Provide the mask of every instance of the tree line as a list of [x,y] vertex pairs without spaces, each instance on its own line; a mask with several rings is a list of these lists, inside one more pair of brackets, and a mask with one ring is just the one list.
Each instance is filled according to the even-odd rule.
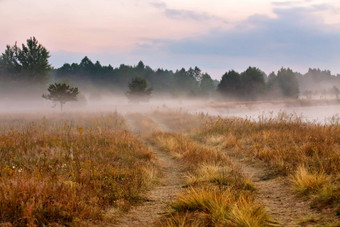
[[[145,65],[141,60],[136,66],[131,66],[123,64],[115,68],[110,65],[102,65],[99,61],[93,62],[87,57],[83,58],[80,63],[66,63],[59,68],[53,68],[48,61],[50,54],[48,50],[38,42],[37,38],[33,37],[28,39],[26,43],[19,46],[16,43],[12,46],[8,45],[0,57],[0,87],[21,86],[22,82],[31,85],[38,85],[45,88],[49,83],[60,82],[69,83],[79,87],[81,91],[90,92],[99,92],[106,91],[130,95],[132,94],[127,92],[131,86],[143,86],[149,88],[148,92],[168,94],[175,97],[213,97],[218,95],[230,100],[236,99],[247,100],[275,98],[298,98],[300,94],[311,88],[320,82],[334,86],[334,92],[337,88],[336,85],[340,84],[340,76],[333,76],[328,70],[311,69],[305,74],[298,73],[289,68],[281,68],[277,73],[273,72],[267,75],[257,67],[250,67],[241,73],[231,70],[225,73],[220,80],[213,80],[209,74],[204,72],[196,66],[188,69],[183,68],[175,71],[164,69],[153,69]],[[131,85],[131,82],[137,78],[139,85]]]

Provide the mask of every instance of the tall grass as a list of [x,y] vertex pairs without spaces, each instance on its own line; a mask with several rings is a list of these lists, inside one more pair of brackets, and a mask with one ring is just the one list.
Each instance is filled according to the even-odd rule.
[[9,223],[15,226],[42,226],[58,224],[65,226],[104,221],[106,212],[110,208],[117,208],[117,213],[128,209],[132,205],[143,199],[142,193],[152,185],[156,171],[152,152],[134,136],[124,130],[124,121],[117,113],[107,115],[83,115],[55,116],[24,118],[0,118],[0,223]]
[[151,114],[151,115],[158,120],[163,123],[171,130],[177,133],[187,133],[194,132],[196,129],[201,127],[209,117],[208,115],[203,113],[191,114],[184,111],[156,111]]
[[158,125],[151,119],[147,116],[143,114],[137,113],[134,113],[127,115],[127,118],[131,119],[133,126],[136,129],[138,129],[138,134],[139,132],[142,136],[146,136],[147,138],[147,135],[155,131],[159,130]]
[[224,118],[211,119],[200,129],[194,137],[202,142],[213,144],[238,154],[239,153],[265,161],[268,165],[276,174],[284,176],[291,176],[291,180],[294,190],[301,194],[307,195],[313,200],[317,207],[323,207],[327,206],[336,207],[340,210],[339,196],[340,180],[339,182],[340,164],[340,126],[336,123],[332,123],[325,125],[314,123],[303,122],[300,117],[291,114],[279,113],[277,116],[268,118],[261,116],[258,121],[251,121],[248,119],[235,118],[223,119]]
[[168,216],[162,224],[165,226],[269,226],[274,224],[267,215],[262,206],[255,199],[254,188],[250,180],[242,174],[240,170],[236,168],[225,154],[213,148],[209,148],[194,141],[190,137],[173,133],[169,133],[155,132],[150,138],[151,142],[157,146],[173,155],[173,157],[181,161],[186,168],[187,174],[187,189],[183,194],[179,195],[178,199],[171,204],[173,211]]

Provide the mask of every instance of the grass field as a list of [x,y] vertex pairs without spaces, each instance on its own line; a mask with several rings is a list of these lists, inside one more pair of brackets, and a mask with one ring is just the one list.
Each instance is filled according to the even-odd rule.
[[142,193],[151,187],[157,172],[153,155],[150,149],[125,129],[124,119],[117,113],[100,115],[84,115],[50,116],[42,118],[17,116],[13,117],[1,117],[0,142],[0,223],[10,223],[14,226],[41,226],[54,224],[65,225],[81,225],[88,223],[111,221],[119,212],[129,209],[130,206],[143,200]]
[[[212,117],[205,114],[192,114],[174,111],[161,112],[146,114],[135,113],[123,116],[116,113],[100,113],[94,114],[72,113],[41,115],[0,115],[0,226],[128,226],[136,224],[126,222],[130,220],[138,220],[138,225],[173,226],[334,226],[339,225],[340,205],[340,122],[335,121],[327,125],[303,122],[299,117],[283,113],[271,118],[260,118],[257,122],[239,118],[228,118]],[[284,187],[288,189],[280,191],[281,199],[262,196],[264,188],[277,195],[275,189]],[[282,204],[275,208],[283,214],[284,218],[271,210],[277,200]],[[252,177],[259,171],[266,173],[258,179]],[[120,219],[130,215],[132,217],[123,223]],[[173,193],[173,197],[165,198],[164,193]],[[171,178],[177,178],[178,183],[171,183]],[[165,161],[171,162],[171,166],[166,165]],[[149,211],[142,213],[144,207]],[[148,212],[157,213],[156,217]],[[294,203],[301,204],[294,208]],[[269,189],[266,184],[274,187]]]
[[288,177],[294,191],[313,200],[313,205],[319,208],[328,207],[335,207],[338,214],[340,211],[340,126],[338,122],[328,125],[324,125],[313,123],[303,123],[300,118],[293,115],[288,115],[284,113],[279,113],[277,117],[269,119],[263,119],[258,122],[254,122],[243,119],[224,119],[220,118],[207,122],[205,126],[201,128],[195,136],[204,143],[217,143],[220,147],[222,143],[225,148],[234,151],[234,153],[241,153],[250,157],[264,161],[271,170],[274,175],[280,175]]

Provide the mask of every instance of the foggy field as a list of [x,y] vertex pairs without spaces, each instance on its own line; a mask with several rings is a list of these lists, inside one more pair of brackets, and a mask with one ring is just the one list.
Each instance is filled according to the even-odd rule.
[[246,0],[238,1],[204,0],[194,1],[152,0],[86,1],[0,0],[0,227],[204,227],[340,227],[340,0]]
[[[132,103],[124,96],[104,96],[97,98],[87,98],[86,101],[80,102],[69,103],[65,106],[68,112],[88,112],[92,113],[99,112],[108,112],[117,111],[121,113],[128,113],[135,112],[144,113],[158,110],[162,111],[171,110],[188,112],[193,114],[202,113],[214,116],[229,117],[241,117],[256,121],[262,118],[276,117],[278,113],[283,112],[301,118],[302,121],[313,122],[317,122],[323,124],[340,120],[340,102],[334,99],[326,100],[295,100],[240,102],[218,102],[207,99],[176,99],[169,97],[154,97],[151,102],[143,103]],[[0,114],[25,113],[42,113],[51,114],[60,112],[57,105],[54,109],[50,102],[40,99],[30,99],[2,100],[0,104]]]
[[[40,102],[23,102],[26,106],[13,106],[3,110],[0,117],[0,226],[84,226],[252,226],[303,225],[314,224],[335,226],[339,224],[339,217],[340,129],[338,115],[324,124],[320,124],[321,117],[325,119],[339,112],[339,105],[302,106],[296,102],[288,104],[252,103],[214,103],[207,101],[189,100],[157,101],[144,104],[132,104],[123,99],[108,98],[95,103],[89,102],[82,107],[66,105],[64,113],[47,105],[43,108],[32,108]],[[319,122],[313,122],[315,116]],[[299,117],[300,113],[307,117]]]

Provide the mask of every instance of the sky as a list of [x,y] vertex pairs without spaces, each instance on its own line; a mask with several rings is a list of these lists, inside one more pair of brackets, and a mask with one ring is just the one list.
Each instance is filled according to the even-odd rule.
[[35,36],[51,53],[50,63],[55,67],[59,67],[65,63],[79,62],[85,55],[94,61],[99,60],[103,65],[111,64],[114,68],[122,64],[136,65],[140,59],[152,68],[165,68],[174,70],[183,67],[197,66],[217,80],[228,70],[244,71],[248,66],[258,67],[268,74],[282,67],[289,67],[296,71],[304,73],[311,67],[331,70],[333,74],[340,73],[340,0],[169,0],[0,0],[0,52],[4,51],[7,44],[22,43],[30,37]]

